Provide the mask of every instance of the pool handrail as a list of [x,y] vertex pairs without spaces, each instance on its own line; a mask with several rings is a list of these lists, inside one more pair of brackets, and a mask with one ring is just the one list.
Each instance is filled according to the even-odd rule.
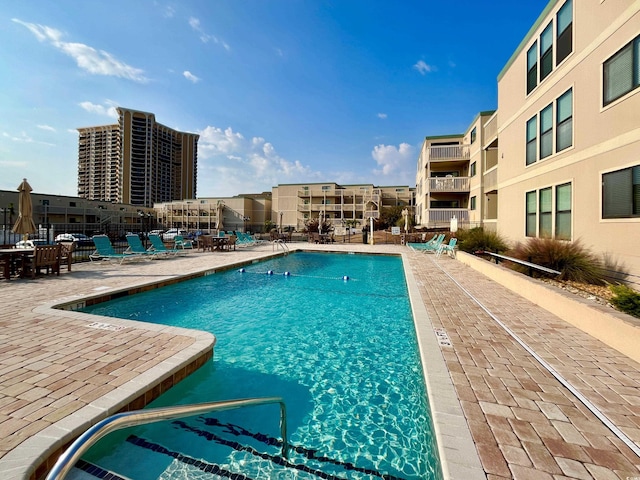
[[282,457],[287,459],[289,447],[287,439],[286,408],[283,398],[279,397],[263,397],[212,402],[147,409],[119,413],[111,416],[95,424],[73,442],[70,446],[58,459],[47,476],[45,480],[63,480],[76,463],[87,450],[102,438],[111,432],[125,428],[195,415],[250,406],[255,406],[273,403],[280,403],[280,427],[282,439]]

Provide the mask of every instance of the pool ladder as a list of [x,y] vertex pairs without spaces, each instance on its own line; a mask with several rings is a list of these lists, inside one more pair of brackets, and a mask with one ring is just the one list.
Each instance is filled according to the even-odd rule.
[[289,252],[289,248],[287,244],[281,239],[275,239],[277,240],[273,240],[272,244],[273,244],[272,250],[274,250],[282,248],[283,251],[286,256]]
[[287,458],[289,447],[287,439],[286,408],[284,401],[281,397],[265,397],[212,402],[133,411],[120,413],[109,417],[97,423],[75,440],[72,444],[59,458],[47,476],[46,480],[63,480],[75,464],[87,450],[102,438],[111,432],[125,428],[190,416],[225,410],[276,403],[280,404],[280,427],[282,439],[282,457]]

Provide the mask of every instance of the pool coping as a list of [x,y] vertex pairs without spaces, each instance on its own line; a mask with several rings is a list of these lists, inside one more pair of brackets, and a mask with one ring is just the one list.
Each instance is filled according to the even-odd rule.
[[442,353],[436,333],[418,288],[407,253],[403,252],[402,257],[407,287],[412,310],[426,388],[442,472],[444,479],[486,480],[486,476],[479,457],[477,450]]
[[[108,393],[44,429],[21,443],[0,459],[0,467],[5,479],[41,478],[71,442],[92,425],[109,416],[122,411],[141,408],[213,357],[216,336],[202,331],[101,316],[75,311],[85,306],[119,296],[132,294],[242,266],[287,254],[281,251],[271,252],[263,251],[258,258],[233,262],[180,275],[170,275],[161,280],[139,281],[123,287],[109,287],[93,294],[72,295],[40,304],[32,309],[33,313],[46,318],[53,317],[91,324],[100,322],[107,326],[133,328],[191,337],[194,343]],[[401,257],[417,336],[424,377],[441,467],[444,479],[462,478],[467,479],[486,478],[474,443],[425,306],[419,291],[406,250],[349,251],[329,249],[294,248],[289,252],[304,251],[316,251],[320,253],[347,253]]]

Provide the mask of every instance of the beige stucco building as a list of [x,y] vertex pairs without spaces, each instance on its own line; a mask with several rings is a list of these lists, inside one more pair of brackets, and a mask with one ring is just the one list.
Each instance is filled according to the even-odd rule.
[[[466,206],[468,221],[496,230],[512,243],[532,237],[539,237],[581,242],[584,246],[619,263],[632,274],[640,274],[640,87],[640,2],[629,0],[551,0],[498,76],[498,110],[485,120],[482,113],[465,134],[444,139],[458,142],[455,165],[462,177],[469,171],[469,202]],[[424,225],[431,221],[425,199],[444,199],[432,186],[428,173],[440,170],[440,160],[428,155],[443,139],[428,136],[418,162],[418,219]],[[476,175],[471,175],[473,144],[468,137],[474,129],[483,151],[477,154],[483,169],[476,163]],[[447,202],[454,193],[464,202],[464,193],[447,192]],[[475,210],[471,205],[475,195]]]
[[118,107],[118,124],[79,128],[78,181],[78,196],[82,198],[151,207],[155,203],[188,198],[195,198],[197,177],[197,147],[199,135],[175,130],[156,122],[155,114]]

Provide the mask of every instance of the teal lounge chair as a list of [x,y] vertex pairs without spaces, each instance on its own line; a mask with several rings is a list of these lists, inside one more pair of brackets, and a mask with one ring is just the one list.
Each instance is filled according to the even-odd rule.
[[435,240],[424,243],[413,243],[409,246],[416,251],[424,253],[436,253],[438,249],[443,242],[446,234],[439,234]]
[[134,253],[117,253],[114,249],[107,235],[94,235],[93,240],[96,249],[89,257],[91,261],[101,260],[116,261],[121,264],[126,260],[138,259],[142,257],[142,255]]
[[444,253],[446,252],[450,257],[451,255],[454,259],[455,257],[455,247],[457,242],[457,238],[454,237],[450,239],[448,244],[441,244],[437,250],[436,255],[436,257],[438,257]]
[[188,239],[183,239],[185,238],[181,235],[176,235],[174,238],[174,246],[175,250],[180,248],[184,250],[189,249],[193,249],[193,243],[192,241]]
[[144,246],[141,241],[139,236],[134,234],[125,235],[129,246],[125,252],[125,254],[137,254],[154,258],[159,258],[167,255],[164,253],[151,250],[146,250]]
[[183,252],[183,250],[174,248],[170,249],[165,246],[162,240],[159,235],[155,234],[149,234],[149,239],[151,242],[151,246],[149,250],[158,253],[163,253],[169,255],[176,255],[180,252]]

